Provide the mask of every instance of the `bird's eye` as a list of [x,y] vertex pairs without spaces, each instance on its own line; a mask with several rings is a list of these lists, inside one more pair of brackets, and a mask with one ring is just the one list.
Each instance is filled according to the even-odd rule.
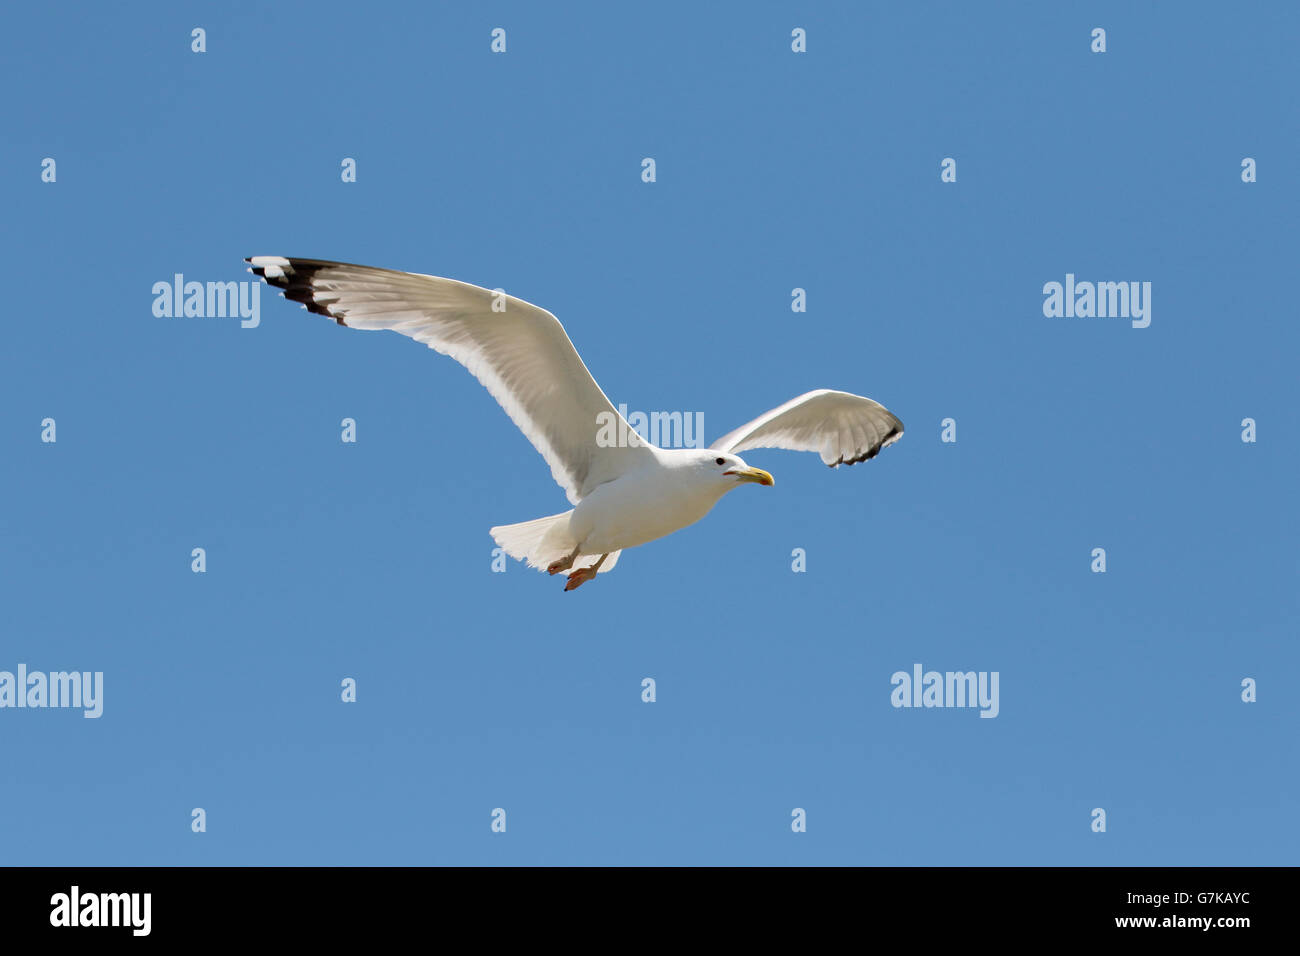
[[726,462],[725,458],[720,457],[716,459],[715,463],[720,466],[724,465]]

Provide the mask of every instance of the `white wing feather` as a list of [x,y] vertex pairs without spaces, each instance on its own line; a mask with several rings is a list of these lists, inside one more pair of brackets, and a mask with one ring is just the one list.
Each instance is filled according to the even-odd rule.
[[897,441],[903,434],[903,423],[880,404],[870,399],[845,392],[822,389],[800,395],[724,436],[709,447],[714,450],[736,453],[753,448],[773,448],[818,452],[823,462],[833,468],[841,464],[851,465],[872,458],[883,448]]
[[286,297],[351,328],[396,330],[461,363],[483,384],[548,463],[553,476],[574,505],[596,487],[640,466],[653,454],[645,447],[602,447],[595,441],[604,415],[617,427],[618,413],[588,371],[559,321],[551,313],[514,297],[450,279],[319,260],[259,256],[248,259],[255,273],[283,291]]

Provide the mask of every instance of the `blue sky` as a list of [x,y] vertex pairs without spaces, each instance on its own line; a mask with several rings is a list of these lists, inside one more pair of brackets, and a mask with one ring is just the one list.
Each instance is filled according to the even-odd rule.
[[[1297,403],[1295,399],[1296,11],[1291,5],[822,4],[478,5],[26,4],[6,11],[3,38],[6,347],[0,354],[0,669],[103,671],[105,712],[0,709],[0,864],[1294,864],[1297,858]],[[812,387],[873,396],[902,417],[907,435],[868,464],[830,472],[811,454],[748,452],[778,483],[736,491],[699,525],[623,555],[617,570],[574,593],[519,564],[493,574],[489,528],[566,509],[545,465],[483,389],[458,365],[400,336],[343,330],[264,291],[257,329],[230,318],[155,318],[154,282],[248,280],[242,257],[256,253],[335,259],[443,275],[506,290],[555,312],[610,398],[633,409],[701,411],[713,437]],[[1081,280],[1151,282],[1152,323],[1044,317],[1042,287],[1071,273]],[[1001,712],[891,707],[892,673],[925,669],[999,672]],[[489,51],[492,28],[507,30],[507,53]],[[342,418],[357,420],[358,442],[340,442]],[[807,29],[807,53],[790,51],[792,28]],[[357,183],[340,182],[342,158],[357,160]],[[1107,52],[1090,52],[1092,28],[1107,29]],[[357,703],[340,701],[342,678],[357,680]],[[957,182],[939,181],[944,157],[957,159]],[[1258,182],[1242,183],[1242,158],[1257,160]],[[791,809],[806,809],[807,833],[791,832]],[[206,548],[207,572],[191,572],[192,548]],[[807,290],[807,313],[790,311],[793,288]],[[207,52],[191,53],[192,28],[205,28]],[[1241,701],[1243,678],[1258,681],[1258,702]],[[655,158],[657,182],[641,182],[642,158]]]

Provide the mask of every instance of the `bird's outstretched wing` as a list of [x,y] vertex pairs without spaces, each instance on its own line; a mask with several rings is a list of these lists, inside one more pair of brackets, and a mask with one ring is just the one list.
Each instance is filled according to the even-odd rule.
[[250,270],[311,311],[328,316],[351,328],[394,330],[460,362],[482,383],[549,464],[553,476],[574,505],[598,486],[640,466],[653,453],[640,444],[598,443],[602,425],[608,423],[604,435],[633,436],[632,428],[618,425],[618,412],[593,379],[558,320],[550,312],[503,293],[444,278],[327,261],[269,256],[249,257]]
[[883,448],[897,441],[903,434],[903,423],[881,405],[870,399],[844,392],[822,389],[800,395],[724,436],[708,447],[715,450],[736,453],[753,448],[777,448],[790,450],[819,452],[823,462],[833,468],[841,464],[850,465],[871,459]]

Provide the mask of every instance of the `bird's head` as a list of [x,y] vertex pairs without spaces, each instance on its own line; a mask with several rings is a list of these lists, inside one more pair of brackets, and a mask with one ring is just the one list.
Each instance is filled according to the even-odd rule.
[[728,488],[747,483],[755,483],[771,487],[775,483],[772,475],[764,470],[751,467],[737,456],[712,450],[706,450],[701,453],[699,464],[701,469],[713,475]]

